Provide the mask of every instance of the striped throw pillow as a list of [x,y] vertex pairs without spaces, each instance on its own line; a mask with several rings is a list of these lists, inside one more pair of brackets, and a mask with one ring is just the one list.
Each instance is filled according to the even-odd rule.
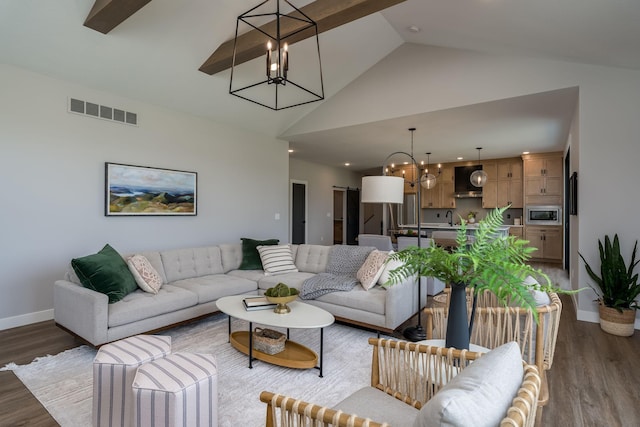
[[289,245],[269,245],[267,246],[257,246],[258,253],[259,252],[265,275],[275,275],[293,272],[299,272],[293,261],[291,249]]

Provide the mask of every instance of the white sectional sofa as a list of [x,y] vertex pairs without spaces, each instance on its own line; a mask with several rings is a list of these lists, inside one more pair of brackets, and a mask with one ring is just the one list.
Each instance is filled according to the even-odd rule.
[[[165,283],[156,295],[139,289],[127,295],[120,301],[109,304],[107,295],[83,287],[71,267],[64,280],[57,280],[54,285],[54,315],[56,324],[89,343],[96,346],[133,335],[162,329],[217,312],[216,300],[224,296],[244,294],[251,295],[262,294],[267,289],[281,281],[291,287],[300,288],[305,279],[325,271],[332,247],[317,245],[291,245],[293,260],[299,271],[276,275],[265,275],[262,270],[238,270],[242,260],[242,245],[238,243],[206,247],[147,252],[140,253],[146,257]],[[409,279],[385,289],[378,284],[366,291],[359,285],[347,292],[333,292],[305,302],[318,306],[332,313],[337,320],[362,326],[388,334],[416,313],[418,293],[415,279]],[[421,294],[423,299],[422,306],[426,304],[426,293],[424,288]]]

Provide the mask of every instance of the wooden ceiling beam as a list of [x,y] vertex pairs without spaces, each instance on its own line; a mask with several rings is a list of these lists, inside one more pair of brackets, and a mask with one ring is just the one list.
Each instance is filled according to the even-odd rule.
[[96,0],[83,25],[104,34],[108,33],[135,13],[152,0]]
[[[299,9],[317,23],[319,33],[327,31],[407,0],[317,0]],[[254,29],[239,36],[236,57],[236,64],[241,64],[265,54],[266,50],[266,42],[265,35]],[[234,39],[230,39],[219,46],[199,69],[203,72],[212,75],[232,67],[233,59]],[[281,33],[286,35],[304,26],[304,24],[294,20],[281,21]],[[290,44],[306,39],[316,34],[313,30],[307,30],[294,35],[287,39]],[[269,34],[275,33],[275,19],[260,28]]]

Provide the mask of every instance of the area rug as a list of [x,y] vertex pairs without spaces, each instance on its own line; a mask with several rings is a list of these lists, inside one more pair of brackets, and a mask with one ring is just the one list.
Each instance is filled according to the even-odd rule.
[[[219,425],[223,427],[240,426],[264,426],[266,406],[258,400],[260,392],[266,390],[288,395],[325,406],[332,406],[356,390],[370,384],[371,347],[367,342],[375,333],[335,323],[324,330],[324,377],[320,378],[318,369],[299,370],[280,367],[256,360],[252,369],[248,369],[248,357],[234,349],[228,342],[228,324],[226,315],[218,314],[203,321],[172,329],[161,334],[172,336],[172,351],[185,351],[215,354],[218,362]],[[17,376],[43,405],[62,427],[76,427],[91,426],[92,390],[92,362],[97,351],[85,345],[58,354],[39,358],[27,365],[8,364],[3,370],[13,370]],[[290,338],[318,352],[320,330],[292,329]],[[239,320],[233,320],[232,329],[247,329],[247,324]]]

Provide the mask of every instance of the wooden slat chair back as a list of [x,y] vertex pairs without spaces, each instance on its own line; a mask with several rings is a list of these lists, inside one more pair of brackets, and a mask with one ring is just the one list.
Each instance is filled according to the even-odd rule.
[[[547,377],[547,370],[551,369],[553,363],[562,307],[561,301],[556,293],[549,293],[550,304],[537,307],[538,324],[536,324],[532,311],[519,307],[506,307],[500,304],[493,293],[486,291],[478,295],[477,307],[470,342],[491,349],[495,348],[507,342],[514,341],[519,345],[523,359],[526,363],[536,365],[542,378],[542,390],[539,402],[538,417],[541,417],[542,407],[547,404],[549,399]],[[446,336],[446,329],[448,309],[448,297],[447,304],[439,307],[429,307],[424,309],[426,316],[426,331],[428,339],[438,338],[443,340]],[[468,315],[470,318],[472,300],[468,297]],[[444,292],[448,293],[451,289],[447,288]],[[467,290],[469,296],[472,290]]]
[[[449,349],[393,340],[370,338],[369,343],[373,346],[371,380],[371,386],[407,404],[419,409],[461,370],[465,368],[473,361],[483,354],[462,350]],[[392,425],[367,419],[326,407],[266,391],[262,391],[260,400],[267,405],[265,426],[270,427],[328,426],[343,427],[383,427]],[[524,364],[525,371],[522,384],[507,413],[500,426],[530,427],[534,425],[541,380],[536,366]]]

